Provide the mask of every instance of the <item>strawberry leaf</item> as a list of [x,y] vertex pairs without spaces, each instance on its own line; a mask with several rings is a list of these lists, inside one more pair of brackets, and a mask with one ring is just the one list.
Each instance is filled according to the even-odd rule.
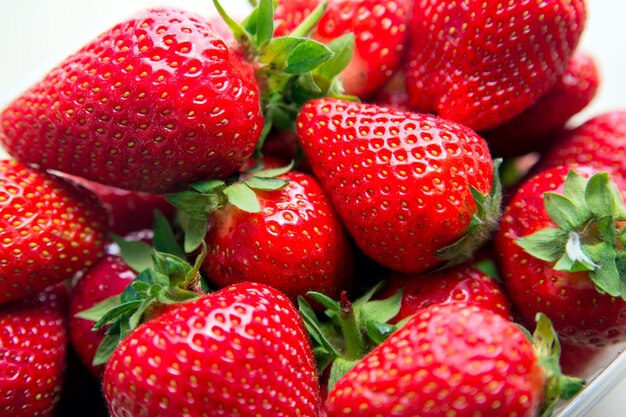
[[316,68],[334,56],[334,53],[327,47],[319,42],[308,39],[306,41],[297,45],[287,59],[287,65],[283,72],[290,74],[302,74],[310,71]]
[[236,183],[229,186],[223,190],[224,193],[228,199],[228,202],[232,204],[241,210],[250,213],[257,213],[261,211],[261,207],[253,190],[243,183]]
[[552,220],[560,227],[565,230],[570,231],[575,230],[582,226],[587,219],[583,218],[572,201],[565,197],[565,196],[553,193],[545,193],[543,194],[546,211]]
[[141,272],[146,269],[153,267],[152,255],[152,248],[144,242],[140,241],[128,241],[119,236],[112,234],[111,237],[114,242],[120,247],[120,254],[125,263],[132,269],[137,272]]
[[569,233],[559,228],[547,228],[538,231],[533,234],[516,240],[516,244],[526,251],[530,255],[547,262],[555,262],[561,258],[565,252],[565,247]]

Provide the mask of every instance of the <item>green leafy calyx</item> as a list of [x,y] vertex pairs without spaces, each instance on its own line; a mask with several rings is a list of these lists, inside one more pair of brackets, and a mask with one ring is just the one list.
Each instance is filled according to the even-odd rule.
[[554,270],[573,272],[588,272],[599,292],[626,299],[626,250],[624,244],[626,213],[621,194],[607,173],[597,173],[587,180],[571,169],[564,183],[563,194],[544,193],[544,202],[546,211],[557,227],[543,229],[517,240],[517,244],[531,255],[546,262],[554,263]]

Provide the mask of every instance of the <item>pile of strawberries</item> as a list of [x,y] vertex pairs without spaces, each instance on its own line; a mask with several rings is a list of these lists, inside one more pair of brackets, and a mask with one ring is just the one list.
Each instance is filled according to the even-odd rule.
[[[214,0],[221,18],[212,20],[176,9],[152,9],[119,24],[71,56],[0,113],[0,140],[13,159],[0,162],[0,414],[4,417],[67,416],[78,395],[59,405],[68,354],[79,359],[100,384],[111,417],[316,417],[363,416],[530,417],[551,415],[558,403],[579,393],[584,381],[561,373],[561,350],[575,366],[605,346],[626,341],[626,111],[603,114],[570,131],[563,126],[592,100],[600,83],[594,59],[576,50],[586,19],[585,0],[494,1],[472,0],[260,0],[249,17],[238,23]],[[527,165],[529,152],[541,159],[529,171]],[[98,403],[77,411],[94,415]],[[73,382],[89,385],[89,376]]]

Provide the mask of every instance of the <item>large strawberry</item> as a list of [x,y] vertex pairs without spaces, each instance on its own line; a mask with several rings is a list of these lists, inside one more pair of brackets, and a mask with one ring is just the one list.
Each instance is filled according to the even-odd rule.
[[67,338],[65,323],[65,288],[50,288],[33,297],[0,306],[0,394],[0,409],[3,417],[52,417],[54,408],[60,394],[64,368]]
[[551,88],[564,71],[581,35],[586,17],[585,0],[513,0],[505,2],[474,0],[459,2],[451,0],[416,0],[411,28],[411,42],[407,71],[407,85],[412,107],[423,111],[436,112],[445,118],[456,121],[476,130],[492,128],[510,119],[532,105]]
[[614,174],[626,179],[626,111],[615,111],[596,116],[577,128],[563,134],[554,146],[544,156],[540,162],[540,169],[546,169],[568,164],[584,164],[601,170],[606,168]]
[[106,238],[107,214],[95,195],[63,179],[33,169],[12,161],[2,160],[0,164],[0,235],[2,239],[0,246],[0,303],[35,294],[46,287],[69,278],[75,273],[90,266],[103,254]]
[[[289,127],[301,102],[308,97],[322,95],[335,88],[331,79],[346,66],[341,54],[345,51],[350,56],[350,45],[344,44],[330,48],[302,36],[314,23],[306,19],[296,36],[273,41],[273,4],[271,0],[262,0],[244,28],[225,17],[243,47],[235,47],[224,41],[201,16],[173,9],[148,10],[114,27],[64,61],[43,79],[6,108],[0,116],[0,137],[9,152],[23,161],[54,169],[120,188],[157,193],[177,191],[198,180],[208,178],[225,178],[234,173],[253,152],[264,127],[269,128],[277,118],[284,127]],[[324,72],[311,75],[309,71],[323,64]],[[257,76],[263,89],[259,91]]]
[[104,337],[104,329],[97,332],[92,331],[94,323],[86,319],[80,317],[80,313],[112,297],[119,296],[136,276],[135,272],[126,265],[120,257],[107,255],[81,276],[74,285],[71,292],[69,311],[69,327],[71,342],[80,359],[93,375],[101,377],[104,370],[104,366],[94,366],[93,364],[96,353]]
[[496,280],[472,265],[461,265],[454,268],[436,272],[428,275],[409,275],[393,273],[386,278],[387,283],[383,289],[376,297],[381,299],[391,297],[401,290],[402,294],[402,301],[400,310],[391,322],[397,323],[432,305],[443,305],[455,303],[462,303],[479,307],[496,313],[507,319],[511,318],[509,303]]
[[395,111],[384,107],[346,102],[334,99],[322,99],[309,102],[303,108],[297,120],[297,132],[303,148],[315,174],[329,195],[348,230],[365,254],[389,268],[406,273],[423,272],[446,262],[457,263],[468,257],[486,240],[497,221],[499,210],[499,186],[494,182],[492,161],[485,141],[468,128],[433,116]]
[[509,121],[491,130],[484,132],[484,136],[495,154],[507,157],[521,155],[534,151],[542,151],[552,145],[558,133],[572,116],[584,109],[593,99],[600,85],[598,69],[592,57],[586,54],[578,52],[572,58],[565,72],[550,91],[529,108]]
[[293,306],[284,295],[269,287],[253,283],[241,283],[180,306],[171,312],[141,326],[124,340],[108,362],[104,377],[104,391],[112,417],[151,415],[169,416],[181,414],[190,417],[247,417],[266,416],[285,417],[290,416],[317,417],[319,407],[319,388],[312,351],[302,322]]
[[[348,94],[364,97],[376,91],[391,77],[398,67],[404,55],[408,40],[408,27],[414,0],[395,0],[382,2],[375,0],[330,0],[326,12],[317,25],[314,37],[324,42],[331,41],[353,32],[355,45],[354,54],[349,65],[342,74],[341,78]],[[276,17],[277,21],[276,34],[282,36],[292,31],[314,8],[320,4],[320,0],[279,0],[276,9]]]
[[[626,337],[626,287],[623,279],[626,274],[625,228],[626,212],[621,194],[606,173],[600,173],[589,167],[555,167],[532,178],[519,189],[504,212],[496,242],[505,283],[512,301],[527,322],[531,321],[538,311],[550,316],[563,342],[593,347],[624,341]],[[615,177],[620,190],[626,190],[626,182]]]
[[212,282],[221,287],[244,281],[260,282],[278,289],[293,300],[309,291],[316,291],[335,297],[351,283],[353,270],[352,252],[346,233],[330,202],[315,179],[306,174],[293,171],[275,178],[289,183],[282,188],[272,191],[259,190],[256,194],[260,207],[257,213],[246,212],[230,203],[208,216],[208,232],[206,236],[207,254],[202,268]]
[[[328,417],[353,416],[365,417],[384,416],[409,417],[419,415],[425,417],[455,416],[459,417],[490,416],[505,416],[534,417],[543,409],[549,415],[560,395],[559,390],[565,391],[563,397],[569,397],[580,388],[580,382],[560,375],[558,364],[559,345],[544,316],[541,320],[535,337],[538,347],[536,351],[525,333],[513,323],[490,311],[458,304],[443,306],[432,306],[420,312],[343,376],[330,390],[326,405]],[[549,365],[545,371],[539,364],[540,357],[542,365]]]

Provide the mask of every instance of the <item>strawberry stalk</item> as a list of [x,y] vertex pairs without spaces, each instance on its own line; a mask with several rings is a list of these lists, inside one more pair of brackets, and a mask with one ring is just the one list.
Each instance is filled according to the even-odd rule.
[[531,235],[518,239],[517,244],[534,257],[554,264],[554,269],[560,271],[577,272],[586,271],[600,293],[604,293],[626,300],[626,226],[626,211],[621,194],[607,173],[597,173],[587,180],[571,169],[564,183],[563,194],[544,193],[544,202],[546,211],[557,227],[545,228]]

